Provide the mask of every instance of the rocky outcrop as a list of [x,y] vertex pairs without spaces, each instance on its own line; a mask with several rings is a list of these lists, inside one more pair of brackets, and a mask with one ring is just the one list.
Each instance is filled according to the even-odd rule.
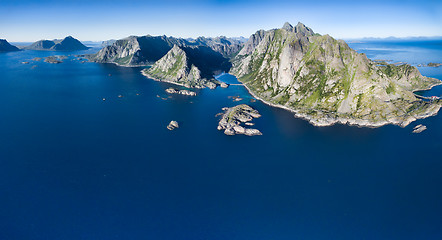
[[11,45],[8,41],[4,39],[0,39],[0,52],[7,52],[20,51],[20,49],[15,46]]
[[180,90],[172,88],[169,88],[165,90],[167,93],[172,94],[177,94],[189,96],[196,96],[196,93],[192,91],[186,90]]
[[160,59],[150,68],[143,70],[142,74],[150,78],[160,81],[172,83],[190,88],[203,88],[207,87],[212,89],[216,88],[218,82],[213,77],[213,70],[217,68],[223,68],[225,60],[219,53],[213,54],[211,50],[206,47],[180,47],[176,44],[169,52]]
[[174,130],[175,128],[179,128],[179,125],[177,121],[172,121],[168,124],[167,129],[170,130]]
[[256,118],[262,117],[261,116],[258,111],[249,106],[245,104],[243,104],[228,108],[226,107],[222,109],[224,112],[217,115],[217,116],[221,115],[222,116],[219,122],[217,129],[220,130],[224,130],[225,135],[230,135],[243,134],[248,136],[261,135],[263,134],[260,131],[256,129],[247,128],[241,125],[252,126],[253,124],[249,122]]
[[185,39],[162,36],[152,36],[148,35],[143,37],[133,36],[124,39],[118,40],[111,44],[106,46],[97,53],[89,56],[89,59],[96,62],[105,63],[114,63],[123,66],[144,66],[151,65],[161,58],[175,46],[184,47],[205,47],[214,52],[221,54],[225,59],[235,55],[241,48],[243,44],[241,41],[227,38],[226,37],[210,38],[201,37],[196,39]]
[[244,47],[233,60],[233,66],[231,70],[255,97],[271,105],[287,109],[293,111],[297,117],[305,118],[315,125],[320,126],[327,126],[337,123],[374,127],[390,124],[405,126],[417,119],[423,118],[437,114],[441,104],[425,102],[416,98],[412,91],[429,88],[442,83],[436,79],[423,77],[415,67],[406,64],[397,66],[390,64],[380,65],[352,49],[343,40],[336,40],[327,35],[322,36],[316,34],[302,23],[298,23],[295,27],[287,23],[282,28],[265,31],[261,30],[252,35]]
[[53,64],[57,64],[62,63],[64,58],[59,56],[49,56],[44,58],[44,62],[50,63]]
[[420,124],[416,126],[413,128],[412,134],[413,133],[420,133],[426,130],[428,128],[424,125]]
[[429,63],[425,66],[432,67],[438,67],[442,66],[442,63]]

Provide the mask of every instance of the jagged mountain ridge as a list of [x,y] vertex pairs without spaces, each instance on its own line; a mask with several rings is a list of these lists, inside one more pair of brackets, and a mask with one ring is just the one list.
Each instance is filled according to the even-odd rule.
[[327,35],[321,36],[315,33],[303,24],[299,23],[294,27],[287,22],[281,29],[261,30],[252,35],[242,49],[233,60],[233,67],[230,72],[237,76],[240,81],[244,83],[251,93],[270,104],[295,111],[297,116],[305,118],[316,125],[331,125],[335,123],[346,123],[367,126],[379,126],[387,124],[395,124],[404,126],[417,119],[436,114],[441,105],[427,103],[416,98],[412,91],[429,88],[434,85],[441,84],[439,80],[422,76],[416,68],[408,65],[397,66],[388,64],[381,66],[370,60],[363,54],[358,53],[352,49],[342,40],[336,40]]
[[20,51],[20,49],[15,46],[11,45],[6,39],[0,39],[0,52],[7,52],[16,51]]
[[28,46],[23,49],[32,50],[43,50],[64,51],[71,51],[84,50],[89,49],[79,41],[71,36],[68,36],[63,39],[47,40],[41,40],[34,43],[29,46]]
[[162,57],[176,45],[180,47],[207,47],[227,58],[234,56],[241,48],[243,43],[241,41],[227,38],[226,37],[210,38],[201,37],[196,39],[186,39],[162,36],[148,36],[130,36],[130,37],[118,40],[110,46],[106,46],[97,53],[88,57],[93,61],[103,63],[113,63],[124,66],[142,66],[151,65]]

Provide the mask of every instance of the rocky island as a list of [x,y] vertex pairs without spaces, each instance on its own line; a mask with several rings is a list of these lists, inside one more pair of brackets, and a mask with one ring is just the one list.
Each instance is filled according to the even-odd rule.
[[219,122],[217,129],[220,130],[224,130],[224,134],[229,135],[243,134],[249,136],[262,135],[262,133],[257,129],[248,128],[244,126],[240,126],[243,124],[247,126],[251,126],[254,124],[250,122],[255,118],[261,117],[258,111],[249,106],[245,104],[241,104],[230,108],[226,107],[222,109],[225,112],[217,114],[217,116],[221,115],[222,116]]
[[63,63],[63,60],[67,58],[67,56],[59,55],[61,56],[49,56],[44,58],[44,62],[50,63],[52,64],[56,64]]
[[169,88],[165,90],[167,93],[172,94],[177,94],[189,96],[196,96],[196,93],[192,91],[186,90],[180,90],[172,88]]
[[442,63],[428,63],[427,66],[430,67],[438,67],[442,66]]
[[329,126],[337,123],[370,127],[377,127],[390,124],[405,126],[417,119],[425,118],[437,114],[441,106],[441,101],[428,102],[417,98],[413,92],[418,90],[427,89],[442,84],[440,80],[422,76],[416,68],[407,64],[395,65],[386,63],[381,65],[367,58],[365,54],[358,53],[352,49],[343,40],[336,40],[328,35],[320,35],[315,33],[303,24],[299,23],[294,27],[287,22],[282,28],[265,31],[261,30],[252,35],[238,54],[233,59],[233,66],[230,72],[237,77],[246,87],[252,95],[270,105],[283,108],[294,112],[295,116],[306,119],[315,126]]
[[15,46],[11,45],[6,39],[0,39],[0,53],[3,52],[7,52],[20,51],[20,49]]
[[40,50],[61,51],[72,51],[83,50],[87,50],[88,48],[79,41],[71,36],[67,37],[63,39],[47,40],[41,40],[34,43],[29,46],[28,46],[23,49],[32,50]]
[[168,123],[167,129],[172,131],[173,130],[180,127],[179,126],[179,125],[177,121],[172,120],[169,124]]

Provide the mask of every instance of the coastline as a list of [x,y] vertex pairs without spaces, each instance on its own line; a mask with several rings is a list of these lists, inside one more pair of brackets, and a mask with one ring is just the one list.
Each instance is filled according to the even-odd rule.
[[[265,104],[270,106],[287,110],[294,113],[294,117],[306,120],[311,124],[316,127],[325,127],[332,126],[336,124],[340,124],[359,127],[360,128],[365,127],[372,128],[376,128],[391,124],[399,126],[403,128],[407,126],[411,123],[417,120],[437,115],[442,105],[438,104],[436,108],[424,115],[418,116],[410,116],[402,121],[381,121],[374,123],[367,120],[360,119],[346,118],[340,118],[342,117],[334,118],[323,117],[320,119],[315,119],[309,115],[304,113],[300,113],[298,110],[292,109],[282,105],[275,104],[265,100],[253,93],[245,83],[242,84],[252,96]],[[428,90],[435,86],[442,85],[442,81],[439,83],[431,86]],[[398,117],[391,119],[393,120],[398,118]],[[323,112],[319,110],[315,111]],[[426,91],[424,90],[418,90],[421,91]]]
[[[164,80],[159,79],[152,76],[146,73],[142,70],[140,71],[142,75],[148,78],[159,82],[163,82],[172,84],[180,86],[187,88],[190,88],[188,87],[187,87],[183,84],[172,81]],[[202,88],[194,87],[196,88],[194,89],[204,89]]]

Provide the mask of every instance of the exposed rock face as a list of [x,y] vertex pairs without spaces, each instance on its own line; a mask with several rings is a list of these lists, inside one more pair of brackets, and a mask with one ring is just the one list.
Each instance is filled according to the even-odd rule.
[[167,127],[168,130],[174,130],[175,128],[179,128],[179,125],[177,121],[171,121]]
[[180,46],[184,44],[184,40],[172,38],[164,36],[145,36],[141,37],[131,36],[127,38],[118,40],[111,45],[105,47],[95,54],[88,57],[93,61],[103,63],[113,63],[124,66],[140,66],[151,65],[165,55],[175,44]]
[[243,124],[248,126],[252,125],[249,122],[255,118],[261,117],[258,111],[249,106],[245,104],[241,104],[230,108],[223,108],[224,113],[217,114],[222,115],[217,128],[219,130],[224,130],[224,134],[228,135],[243,134],[248,136],[261,135],[263,134],[260,131],[256,129],[247,128],[240,125]]
[[44,58],[44,62],[55,64],[58,64],[64,62],[62,61],[64,58],[60,56],[49,56]]
[[203,88],[208,87],[212,89],[216,87],[218,82],[213,77],[213,70],[219,68],[224,68],[225,60],[227,60],[218,53],[212,54],[214,53],[210,48],[204,47],[180,47],[176,44],[169,52],[160,59],[150,68],[142,71],[143,75],[153,79],[172,83],[190,88]]
[[42,50],[63,51],[71,51],[84,50],[89,49],[79,41],[71,36],[69,36],[61,40],[41,40],[34,43],[29,46],[25,47],[25,49],[32,50]]
[[142,66],[151,65],[160,59],[176,45],[180,47],[206,47],[220,54],[225,58],[233,56],[241,49],[243,42],[223,37],[212,38],[185,39],[162,36],[151,36],[147,35],[141,37],[133,36],[123,39],[115,41],[112,45],[106,46],[96,54],[89,56],[92,61],[103,63],[113,63],[124,66]]
[[172,88],[169,88],[165,90],[168,93],[173,94],[177,94],[189,96],[196,96],[196,93],[192,91],[186,90],[180,90]]
[[12,45],[4,39],[0,39],[0,52],[5,52],[20,51],[20,49],[16,48],[18,47]]
[[353,50],[343,40],[336,40],[327,35],[323,36],[316,34],[302,23],[298,23],[295,27],[286,23],[283,28],[266,31],[261,30],[252,35],[244,47],[233,60],[233,66],[231,71],[249,90],[252,94],[269,104],[287,109],[295,112],[296,116],[307,119],[313,124],[319,126],[327,126],[337,123],[375,127],[387,124],[394,124],[404,126],[417,119],[437,114],[441,104],[424,102],[416,98],[412,92],[421,89],[427,89],[435,85],[442,84],[439,80],[422,76],[416,68],[408,65],[397,66],[390,64],[381,66]]
[[424,125],[420,124],[416,126],[415,126],[412,132],[413,133],[420,133],[426,130],[428,128]]

